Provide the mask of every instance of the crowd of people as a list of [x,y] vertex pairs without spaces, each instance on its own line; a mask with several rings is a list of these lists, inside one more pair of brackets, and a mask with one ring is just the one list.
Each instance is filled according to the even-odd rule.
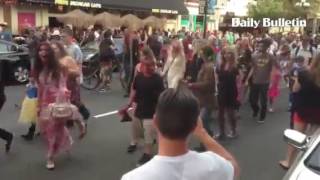
[[[154,30],[151,32],[147,30],[131,31],[125,28],[103,31],[91,28],[84,32],[80,39],[70,27],[61,29],[54,29],[51,34],[30,30],[27,39],[33,64],[30,83],[37,87],[38,106],[37,111],[37,121],[33,122],[27,134],[22,136],[26,140],[33,140],[37,126],[41,134],[47,141],[47,168],[51,170],[55,168],[54,161],[59,152],[70,149],[72,142],[69,130],[75,122],[79,126],[81,139],[86,133],[86,122],[89,111],[81,101],[80,88],[82,81],[82,66],[83,56],[79,45],[91,43],[99,49],[100,73],[103,84],[100,91],[104,92],[111,87],[112,64],[116,62],[123,64],[128,86],[125,96],[129,98],[128,104],[119,110],[119,116],[131,118],[131,137],[127,152],[131,153],[135,152],[142,136],[144,141],[142,155],[137,165],[141,167],[124,175],[122,180],[147,179],[207,179],[211,177],[218,179],[232,179],[239,176],[239,167],[234,157],[217,142],[236,138],[241,134],[237,126],[240,108],[248,102],[251,106],[253,118],[259,123],[266,123],[267,114],[276,112],[274,105],[281,92],[282,83],[289,89],[288,108],[291,114],[289,127],[305,133],[309,125],[319,125],[320,95],[320,35],[313,36],[306,34],[291,33],[270,35],[266,33],[253,35],[249,33],[217,32],[207,33],[207,37],[202,38],[199,32],[189,32],[182,30],[178,32]],[[295,149],[289,145],[286,159],[278,163],[287,170],[293,161]],[[192,133],[199,140],[200,146],[195,149],[201,153],[190,150],[187,144],[188,138]],[[13,137],[11,133],[0,128],[0,136],[7,141],[6,150],[9,151]],[[1,83],[1,106],[5,100],[3,83]],[[218,133],[213,130],[213,119],[218,121]],[[153,156],[153,144],[158,144],[158,154]],[[226,128],[228,122],[230,129]]]

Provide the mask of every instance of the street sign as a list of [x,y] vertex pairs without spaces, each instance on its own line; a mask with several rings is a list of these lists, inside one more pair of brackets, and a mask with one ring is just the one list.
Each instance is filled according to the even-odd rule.
[[199,14],[205,14],[205,10],[206,2],[208,0],[199,0]]

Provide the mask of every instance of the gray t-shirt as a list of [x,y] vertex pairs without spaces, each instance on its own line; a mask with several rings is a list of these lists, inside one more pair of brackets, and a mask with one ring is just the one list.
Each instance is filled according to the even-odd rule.
[[258,53],[260,54],[255,53],[252,58],[253,67],[253,71],[252,78],[254,84],[268,84],[270,83],[270,79],[271,73],[273,66],[277,66],[278,67],[276,59],[273,55],[269,54],[265,55]]
[[70,56],[75,59],[78,64],[82,64],[83,58],[83,54],[79,46],[75,43],[72,44],[67,47],[67,51]]

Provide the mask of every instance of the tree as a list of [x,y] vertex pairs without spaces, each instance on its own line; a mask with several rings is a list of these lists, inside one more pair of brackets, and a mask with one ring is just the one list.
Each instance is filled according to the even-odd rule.
[[284,12],[282,6],[283,8],[283,0],[258,0],[256,4],[252,4],[248,6],[249,11],[248,12],[249,16],[255,19],[260,20],[267,17],[272,19],[276,19],[280,17],[283,17],[285,13]]
[[310,5],[309,7],[303,6],[297,6],[296,3],[301,2],[303,1],[301,0],[284,0],[284,2],[283,4],[286,11],[287,17],[293,17],[291,18],[300,17],[304,17],[308,14],[313,16],[320,12],[320,0],[305,0],[306,3],[307,1]]
[[296,2],[301,2],[301,0],[257,0],[257,2],[254,6],[253,4],[249,5],[249,16],[254,18],[255,19],[261,19],[265,17],[272,18],[272,19],[283,18],[291,18],[302,17],[306,17],[307,14],[313,15],[319,13],[320,13],[319,8],[320,10],[320,0],[307,0],[305,1],[310,3],[310,7],[304,7],[296,6]]

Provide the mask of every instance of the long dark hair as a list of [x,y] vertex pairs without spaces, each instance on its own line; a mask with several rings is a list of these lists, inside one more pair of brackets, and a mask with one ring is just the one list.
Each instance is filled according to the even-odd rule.
[[47,66],[49,67],[48,70],[49,70],[48,74],[52,74],[52,79],[55,80],[59,81],[61,72],[61,68],[59,63],[56,59],[53,50],[48,42],[42,42],[38,47],[36,52],[38,52],[36,56],[34,67],[33,69],[34,77],[38,83],[40,74],[44,69],[44,65],[39,55],[40,49],[43,45],[44,46],[47,48],[47,62],[48,60]]
[[65,48],[64,49],[64,45],[59,41],[51,41],[51,46],[54,45],[58,48],[60,53],[58,57],[57,53],[55,56],[57,59],[58,60],[59,60],[64,57],[68,55],[68,54]]

